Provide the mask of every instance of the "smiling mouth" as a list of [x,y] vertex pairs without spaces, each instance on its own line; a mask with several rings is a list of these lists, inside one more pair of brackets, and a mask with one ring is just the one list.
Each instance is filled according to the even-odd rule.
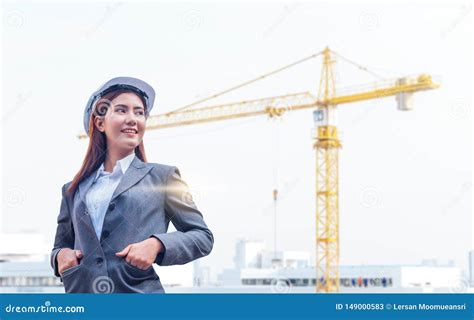
[[125,129],[120,132],[131,135],[135,135],[139,132],[135,129]]

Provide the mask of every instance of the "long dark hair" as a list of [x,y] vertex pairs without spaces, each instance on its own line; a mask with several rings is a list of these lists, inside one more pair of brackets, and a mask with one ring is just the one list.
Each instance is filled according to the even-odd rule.
[[[100,165],[106,160],[107,148],[107,142],[105,133],[102,132],[97,129],[94,124],[94,119],[105,115],[107,108],[103,108],[105,102],[110,102],[122,93],[134,93],[140,98],[146,109],[147,106],[142,96],[128,89],[118,89],[105,94],[95,105],[89,121],[89,143],[86,154],[81,167],[75,176],[67,190],[68,193],[74,193],[77,188],[82,181],[99,168]],[[135,149],[135,154],[142,162],[147,162],[145,152],[143,139]]]

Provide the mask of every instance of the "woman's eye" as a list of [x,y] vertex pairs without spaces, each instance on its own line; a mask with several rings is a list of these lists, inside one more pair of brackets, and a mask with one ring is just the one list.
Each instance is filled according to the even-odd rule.
[[141,116],[145,115],[144,114],[144,112],[140,111],[138,111],[137,114]]
[[117,109],[117,112],[120,112],[125,113],[125,110],[123,109]]

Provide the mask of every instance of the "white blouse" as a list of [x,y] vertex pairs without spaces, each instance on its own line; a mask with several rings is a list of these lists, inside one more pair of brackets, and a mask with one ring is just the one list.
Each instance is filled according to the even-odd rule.
[[104,170],[104,164],[101,165],[96,174],[91,186],[86,195],[86,204],[98,239],[100,240],[105,215],[111,199],[115,190],[126,171],[129,167],[135,156],[135,152],[117,161],[111,173]]

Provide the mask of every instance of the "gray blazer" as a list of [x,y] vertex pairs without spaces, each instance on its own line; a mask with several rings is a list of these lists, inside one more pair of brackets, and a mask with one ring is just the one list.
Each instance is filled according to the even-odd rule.
[[[142,241],[152,236],[159,238],[166,250],[158,255],[155,263],[162,266],[184,264],[209,254],[213,246],[213,235],[205,223],[202,215],[194,203],[185,182],[181,178],[178,168],[161,164],[143,162],[136,156],[114,192],[105,216],[100,239],[97,239],[85,202],[85,196],[92,182],[94,174],[86,178],[73,195],[65,193],[71,182],[64,185],[62,189],[63,194],[54,245],[51,255],[51,265],[56,276],[61,278],[67,293],[96,293],[103,292],[126,293],[164,293],[159,277],[152,266],[146,270],[142,270],[126,262],[125,258],[115,256],[116,252],[120,251],[130,244]],[[59,275],[56,256],[61,248],[69,248],[83,251],[83,256],[77,266],[67,269]],[[178,231],[166,233],[170,220]]]

